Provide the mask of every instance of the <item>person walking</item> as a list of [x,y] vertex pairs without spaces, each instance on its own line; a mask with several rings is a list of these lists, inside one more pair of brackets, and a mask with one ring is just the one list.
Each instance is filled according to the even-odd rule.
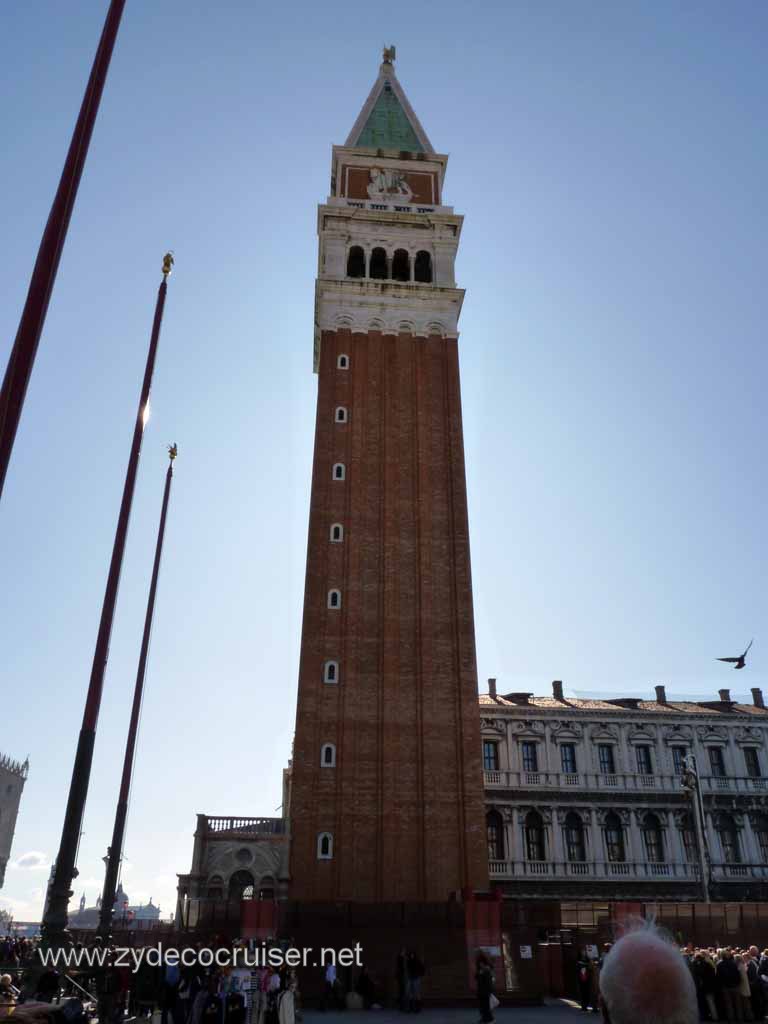
[[585,950],[582,948],[577,965],[577,979],[580,1003],[580,1007],[583,1012],[588,1012],[590,1001],[591,988],[590,971],[590,962]]
[[482,951],[477,954],[476,963],[476,985],[480,1014],[480,1019],[483,1024],[490,1024],[495,1021],[492,1004],[494,998],[494,978],[493,967],[487,955]]
[[406,968],[407,974],[407,1012],[417,1013],[421,1012],[421,990],[422,980],[425,974],[425,967],[423,962],[414,950],[410,950],[407,956]]

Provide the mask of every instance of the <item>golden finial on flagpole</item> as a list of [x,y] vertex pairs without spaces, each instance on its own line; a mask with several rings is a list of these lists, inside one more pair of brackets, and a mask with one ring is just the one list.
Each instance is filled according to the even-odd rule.
[[173,251],[169,251],[164,255],[163,262],[162,273],[166,279],[172,272],[172,268],[174,264],[174,256]]
[[169,457],[171,462],[176,459],[178,452],[177,445],[175,441],[173,444],[167,446]]

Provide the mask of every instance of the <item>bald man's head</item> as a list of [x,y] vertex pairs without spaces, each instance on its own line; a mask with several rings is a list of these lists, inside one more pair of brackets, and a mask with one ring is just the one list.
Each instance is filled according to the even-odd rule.
[[600,990],[612,1024],[698,1024],[699,1016],[694,983],[688,967],[678,949],[664,939],[654,927],[648,926],[627,934],[614,945],[604,962],[600,977]]

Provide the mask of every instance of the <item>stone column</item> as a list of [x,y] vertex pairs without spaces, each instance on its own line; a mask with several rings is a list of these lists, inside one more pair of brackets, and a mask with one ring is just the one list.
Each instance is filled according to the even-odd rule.
[[[552,840],[551,860],[562,866],[566,861],[563,832],[564,822],[564,817],[567,812],[556,806],[552,808],[551,818]],[[561,872],[564,869],[560,867]]]

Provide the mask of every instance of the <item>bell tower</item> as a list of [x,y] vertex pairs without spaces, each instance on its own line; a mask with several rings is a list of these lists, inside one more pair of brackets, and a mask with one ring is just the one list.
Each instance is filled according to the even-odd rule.
[[333,146],[330,195],[318,210],[319,259],[315,303],[314,368],[319,380],[291,801],[291,898],[301,900],[410,901],[443,900],[456,890],[488,888],[476,665],[457,339],[463,291],[455,285],[454,264],[463,221],[442,199],[447,156],[436,153],[395,76],[394,48],[386,49],[378,76],[344,146]]

